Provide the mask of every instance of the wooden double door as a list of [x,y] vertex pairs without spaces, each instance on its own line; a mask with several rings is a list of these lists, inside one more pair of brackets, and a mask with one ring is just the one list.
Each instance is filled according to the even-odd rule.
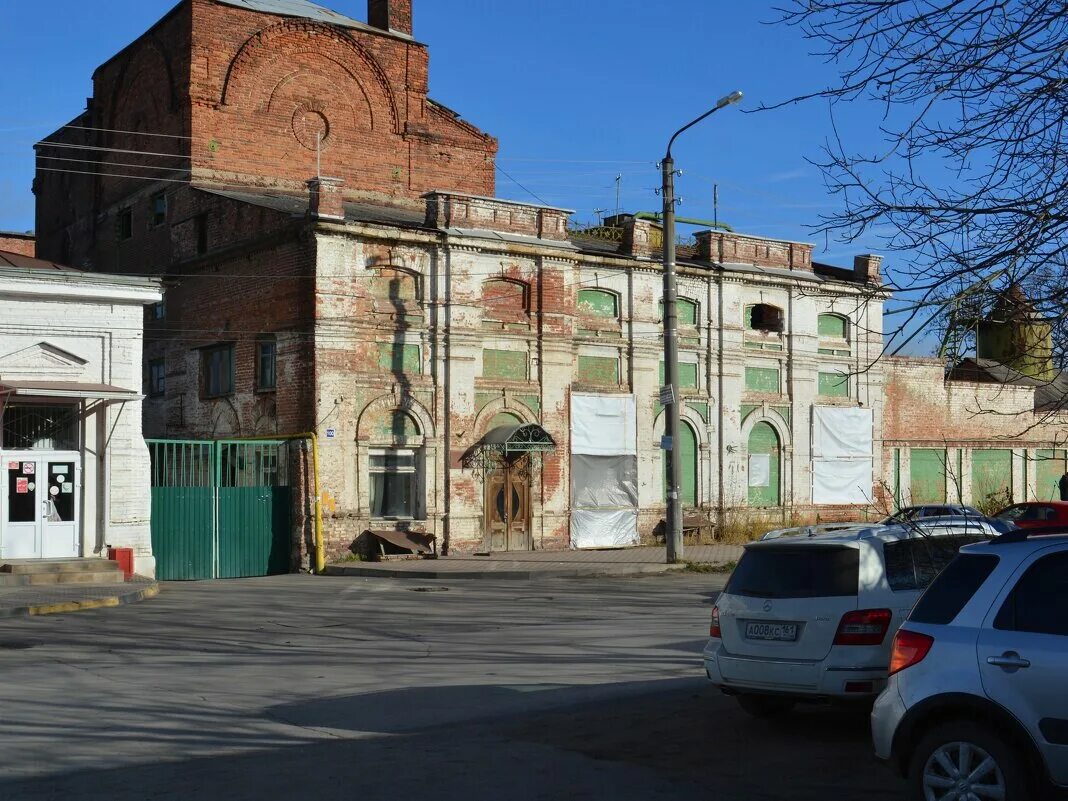
[[529,478],[523,475],[517,469],[505,467],[488,474],[485,484],[485,548],[490,552],[511,551],[526,551],[531,549],[531,514]]

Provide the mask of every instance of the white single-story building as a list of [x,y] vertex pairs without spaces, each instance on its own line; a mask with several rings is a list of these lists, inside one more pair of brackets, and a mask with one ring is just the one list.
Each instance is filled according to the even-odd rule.
[[135,573],[154,576],[150,524],[151,510],[149,454],[142,435],[142,360],[145,307],[163,302],[160,280],[85,272],[14,253],[0,252],[0,503],[0,560],[107,556],[108,547],[133,548]]

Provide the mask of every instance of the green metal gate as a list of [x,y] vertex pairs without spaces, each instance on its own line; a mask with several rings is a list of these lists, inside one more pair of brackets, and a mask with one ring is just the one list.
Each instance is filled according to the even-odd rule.
[[291,544],[291,502],[285,441],[188,441],[154,440],[148,442],[152,461],[152,539],[158,578],[165,580],[191,580],[262,576],[289,573]]

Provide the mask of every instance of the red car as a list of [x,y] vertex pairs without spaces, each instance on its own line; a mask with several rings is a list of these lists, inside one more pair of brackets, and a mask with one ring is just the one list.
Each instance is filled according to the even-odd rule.
[[1068,526],[1068,502],[1062,501],[1032,501],[1012,505],[998,512],[995,517],[1002,520],[1010,521],[1020,528],[1027,529],[1054,526]]

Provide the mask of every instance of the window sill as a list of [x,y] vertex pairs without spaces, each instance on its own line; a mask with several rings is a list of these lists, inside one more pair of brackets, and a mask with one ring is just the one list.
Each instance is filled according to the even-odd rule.
[[257,394],[275,394],[277,391],[277,387],[258,387],[253,391]]
[[201,395],[200,398],[202,400],[219,400],[233,397],[236,393],[232,391],[230,392],[221,394],[213,395]]

